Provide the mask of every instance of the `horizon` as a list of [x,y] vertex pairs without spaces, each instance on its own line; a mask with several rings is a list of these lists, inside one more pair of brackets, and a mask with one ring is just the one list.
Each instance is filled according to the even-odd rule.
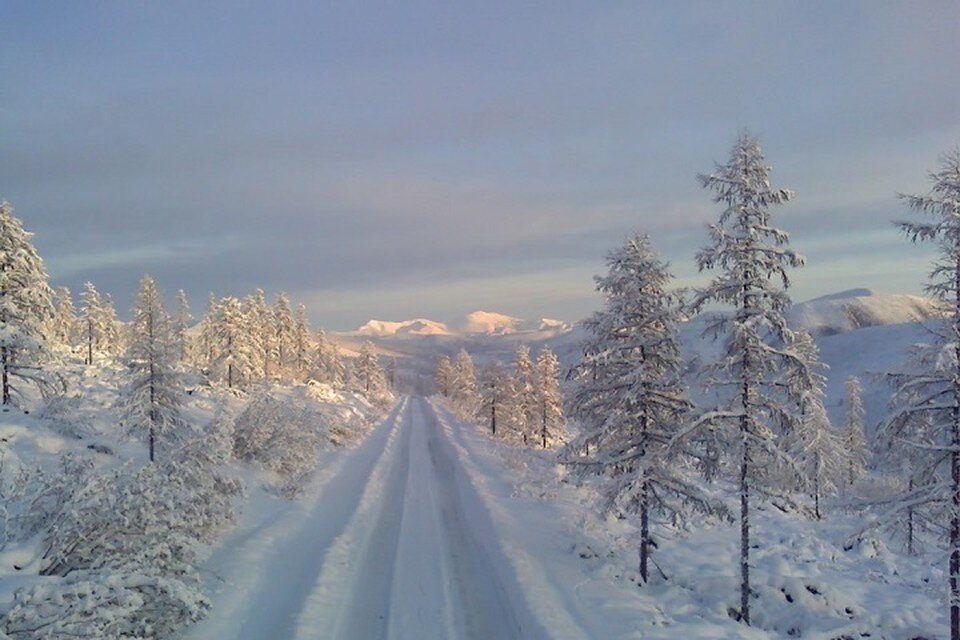
[[760,136],[776,185],[795,190],[797,199],[774,212],[774,223],[790,233],[793,248],[808,257],[808,266],[795,272],[792,296],[799,301],[858,286],[884,292],[919,293],[934,252],[905,241],[889,221],[910,216],[895,193],[928,192],[927,174],[960,138],[960,125],[951,106],[960,102],[960,90],[947,63],[960,49],[949,28],[960,16],[958,4],[934,1],[904,5],[869,3],[602,5],[439,7],[423,2],[396,7],[326,7],[298,1],[282,5],[172,2],[149,7],[107,2],[86,6],[15,1],[0,9],[0,66],[13,90],[0,95],[0,195],[31,230],[54,284],[77,290],[87,279],[114,296],[125,318],[142,273],[153,274],[168,300],[183,287],[199,316],[207,294],[244,295],[259,287],[306,304],[312,325],[347,331],[372,318],[453,317],[480,307],[522,318],[551,317],[574,323],[599,306],[592,279],[604,271],[604,255],[633,231],[646,230],[683,287],[705,282],[692,261],[719,209],[694,178],[723,160],[744,125]]

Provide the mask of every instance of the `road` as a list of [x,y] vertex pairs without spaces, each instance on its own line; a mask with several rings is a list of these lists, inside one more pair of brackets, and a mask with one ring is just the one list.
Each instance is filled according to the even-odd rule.
[[224,584],[213,597],[212,615],[191,630],[190,638],[236,638],[240,640],[263,640],[280,638],[364,640],[387,639],[535,639],[551,637],[537,621],[499,540],[497,530],[469,472],[458,456],[453,429],[464,427],[439,420],[436,407],[422,397],[402,398],[388,418],[357,447],[341,454],[320,471],[313,495],[301,508],[236,537],[215,555],[211,562],[224,568]]

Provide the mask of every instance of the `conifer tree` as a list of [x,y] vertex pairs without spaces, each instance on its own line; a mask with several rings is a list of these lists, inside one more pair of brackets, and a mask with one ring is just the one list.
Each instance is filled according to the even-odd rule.
[[217,323],[220,313],[219,302],[212,292],[208,296],[207,310],[201,322],[199,346],[199,353],[195,354],[195,364],[200,368],[209,371],[212,367],[215,359],[216,329]]
[[339,345],[335,343],[331,343],[328,353],[327,369],[329,373],[329,382],[335,388],[340,388],[344,387],[346,383],[347,373],[340,351]]
[[116,357],[121,355],[127,348],[126,340],[127,336],[124,327],[118,319],[115,305],[112,298],[111,294],[107,293],[102,297],[101,314],[102,312],[101,323],[103,330],[102,348],[105,354],[111,357]]
[[42,261],[31,241],[32,234],[24,230],[22,222],[14,216],[10,203],[0,201],[0,387],[3,406],[14,404],[20,392],[15,381],[26,382],[36,386],[44,393],[54,389],[50,378],[41,367],[49,352],[46,327],[53,315],[52,293]]
[[900,195],[907,207],[929,219],[922,221],[905,221],[896,223],[912,242],[932,242],[938,249],[939,257],[930,273],[925,292],[945,303],[946,316],[932,343],[917,348],[913,356],[915,373],[895,374],[892,378],[897,388],[894,398],[894,412],[880,428],[879,439],[888,453],[909,461],[907,491],[892,499],[888,518],[904,511],[922,509],[935,512],[944,509],[948,535],[949,561],[948,575],[951,640],[960,640],[960,385],[956,384],[960,376],[960,149],[955,149],[943,157],[939,169],[931,174],[932,189],[928,195]]
[[169,317],[163,307],[160,295],[153,280],[148,274],[141,281],[133,312],[133,331],[129,354],[130,364],[133,370],[133,377],[125,402],[127,427],[134,430],[148,433],[149,458],[152,463],[155,459],[158,438],[167,441],[183,423],[181,412],[183,390],[181,380],[175,366],[177,346]]
[[508,381],[499,362],[494,362],[484,369],[479,382],[480,390],[480,406],[478,412],[478,418],[488,421],[492,436],[497,436],[498,414],[502,420],[503,406],[507,393]]
[[81,297],[82,324],[83,338],[85,349],[85,364],[93,365],[95,353],[99,352],[105,340],[106,329],[103,324],[103,302],[93,283],[86,282]]
[[454,367],[449,357],[444,355],[438,361],[435,382],[437,389],[442,396],[446,397],[450,397],[454,375]]
[[383,372],[379,364],[374,345],[368,340],[362,346],[353,368],[353,382],[357,389],[371,398],[380,396],[384,391],[385,382]]
[[173,329],[177,355],[179,362],[184,363],[188,362],[190,354],[190,340],[187,332],[192,318],[190,311],[188,299],[184,289],[179,289],[177,295],[178,309]]
[[279,378],[280,374],[276,346],[276,332],[273,314],[267,304],[264,291],[258,288],[245,302],[244,309],[247,335],[247,341],[252,351],[252,363],[254,375],[268,381]]
[[715,193],[714,201],[724,206],[717,223],[710,225],[710,244],[696,255],[699,270],[718,270],[718,274],[705,288],[697,292],[691,306],[697,312],[709,304],[728,305],[734,313],[713,315],[706,334],[723,338],[724,354],[707,368],[710,387],[723,397],[720,406],[703,414],[692,426],[710,431],[736,449],[740,503],[740,620],[750,625],[750,506],[751,486],[775,487],[778,479],[770,477],[770,471],[790,463],[777,438],[799,424],[802,415],[796,398],[783,398],[783,379],[807,364],[792,350],[793,336],[783,316],[790,303],[788,270],[803,265],[804,259],[788,247],[788,234],[772,225],[771,208],[793,199],[789,190],[771,187],[768,168],[757,139],[743,132],[736,143],[726,164],[717,166],[712,174],[698,176],[702,185]]
[[558,442],[562,440],[562,433],[565,423],[563,413],[563,396],[560,390],[559,380],[560,366],[558,358],[548,347],[544,346],[539,352],[536,365],[537,373],[538,415],[540,441],[542,448],[547,448],[549,442]]
[[211,369],[215,377],[225,382],[229,388],[242,387],[254,380],[256,376],[256,358],[247,325],[247,319],[240,300],[234,297],[226,297],[218,305],[218,316],[214,319],[213,331],[214,343],[213,350],[214,358]]
[[309,323],[307,318],[306,307],[302,304],[298,304],[296,307],[293,320],[293,338],[292,342],[294,351],[292,361],[292,366],[295,379],[300,382],[304,381],[307,375],[309,366],[310,342],[310,334]]
[[56,293],[56,307],[55,314],[51,323],[52,337],[54,342],[62,348],[65,352],[72,353],[76,343],[78,331],[78,321],[70,290],[66,287],[59,287]]
[[846,382],[847,399],[846,404],[846,419],[843,437],[843,446],[848,454],[846,476],[845,480],[851,487],[865,471],[868,459],[868,450],[865,433],[864,422],[864,409],[861,398],[862,392],[862,387],[858,377],[850,377]]
[[579,474],[600,473],[610,478],[605,490],[608,507],[640,515],[640,573],[643,581],[647,580],[651,540],[649,531],[651,510],[675,517],[686,516],[691,509],[724,514],[724,509],[703,496],[682,474],[684,443],[680,437],[691,407],[680,377],[683,369],[677,328],[683,318],[681,296],[670,288],[671,277],[667,265],[656,256],[646,235],[636,234],[607,256],[608,275],[596,279],[605,307],[583,323],[589,335],[583,347],[583,357],[574,371],[575,383],[570,400],[571,414],[579,421],[582,431],[579,439],[568,447],[567,463]]
[[520,344],[516,352],[509,404],[512,424],[524,444],[528,443],[530,437],[538,431],[537,421],[539,402],[536,384],[536,374],[534,365],[531,359],[529,347]]
[[277,296],[273,310],[275,334],[276,361],[278,370],[277,375],[283,381],[289,381],[294,366],[293,362],[295,358],[295,325],[288,296],[282,293]]
[[473,361],[466,349],[461,349],[454,364],[450,395],[460,417],[464,419],[470,419],[475,416],[478,403],[476,374]]

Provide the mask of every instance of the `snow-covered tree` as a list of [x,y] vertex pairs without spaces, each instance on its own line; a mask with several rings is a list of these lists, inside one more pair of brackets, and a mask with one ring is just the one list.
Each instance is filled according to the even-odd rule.
[[115,305],[112,296],[108,293],[103,296],[101,308],[102,315],[101,322],[103,329],[103,338],[101,347],[105,354],[111,357],[117,357],[124,353],[127,348],[128,334],[123,325],[118,319]]
[[217,317],[213,319],[212,331],[213,345],[213,360],[211,364],[211,371],[214,377],[226,383],[229,388],[246,386],[256,378],[258,356],[251,341],[247,320],[240,300],[234,297],[226,297],[217,304]]
[[506,421],[512,434],[525,444],[529,443],[529,438],[536,435],[539,431],[537,420],[539,404],[536,381],[536,372],[531,357],[529,347],[521,345],[517,348],[507,401],[504,406]]
[[[806,366],[796,367],[787,370],[793,375],[785,381],[792,396],[798,398],[801,416],[791,432],[784,435],[784,446],[791,458],[784,466],[787,485],[792,478],[805,485],[814,501],[814,514],[817,519],[821,519],[821,502],[824,495],[834,493],[841,484],[848,467],[849,456],[843,447],[843,440],[833,429],[824,406],[824,389],[826,381],[821,371],[825,367],[820,363],[819,350],[811,335],[805,331],[799,331],[794,334],[793,350],[797,357],[802,359]],[[797,470],[802,471],[802,477],[797,477]]]
[[461,349],[453,366],[453,376],[450,386],[450,398],[459,416],[463,419],[471,419],[475,416],[478,404],[477,383],[474,364],[472,358],[465,349]]
[[82,329],[85,348],[85,364],[93,365],[95,353],[99,351],[100,347],[104,340],[105,328],[102,323],[103,313],[101,297],[92,282],[85,282],[84,290],[81,294]]
[[208,296],[207,309],[200,323],[199,340],[194,355],[194,363],[198,368],[209,371],[215,358],[216,330],[216,322],[220,314],[219,307],[219,302],[214,294],[210,292]]
[[494,362],[483,369],[479,382],[480,400],[480,406],[478,410],[478,418],[489,422],[492,437],[497,435],[498,413],[502,421],[503,405],[508,391],[509,381],[499,362]]
[[328,382],[335,388],[341,388],[346,384],[347,372],[341,355],[339,346],[335,343],[330,343],[327,359]]
[[928,294],[944,302],[946,316],[936,337],[930,344],[918,348],[913,355],[913,371],[891,376],[896,386],[893,412],[881,427],[878,436],[886,451],[911,462],[905,492],[891,499],[887,517],[909,509],[927,509],[942,513],[948,533],[951,640],[960,640],[960,385],[956,384],[960,376],[960,149],[955,149],[943,157],[939,169],[931,174],[932,190],[928,195],[900,195],[910,209],[929,218],[922,221],[905,221],[896,223],[912,242],[932,242],[940,252],[925,289]]
[[133,312],[133,335],[130,347],[129,358],[133,376],[125,401],[126,425],[132,430],[148,433],[149,458],[152,463],[155,459],[157,441],[168,443],[172,435],[185,424],[182,414],[183,394],[183,385],[175,365],[177,345],[169,317],[163,307],[161,298],[153,279],[146,274],[141,281]]
[[455,374],[453,365],[449,357],[444,355],[440,357],[438,361],[435,379],[435,383],[437,390],[442,396],[446,397],[450,396],[453,379]]
[[28,383],[38,387],[43,394],[54,389],[51,379],[41,368],[50,351],[47,341],[46,328],[54,313],[53,296],[42,261],[31,241],[32,234],[24,230],[21,220],[15,217],[11,205],[0,201],[0,387],[3,405],[15,404],[21,393],[16,381]]
[[356,389],[371,398],[382,396],[386,390],[385,380],[382,368],[380,366],[373,342],[365,341],[352,367],[352,380]]
[[726,164],[717,166],[712,174],[698,176],[703,187],[715,192],[714,201],[724,206],[717,223],[710,225],[710,243],[696,255],[699,270],[716,270],[720,273],[693,298],[692,309],[697,312],[710,304],[727,305],[734,313],[712,315],[706,334],[723,338],[723,355],[707,367],[708,383],[721,397],[720,405],[703,414],[693,425],[696,429],[707,430],[735,450],[740,500],[740,620],[750,624],[750,489],[774,486],[777,479],[769,477],[771,469],[780,469],[788,460],[778,442],[778,436],[799,424],[802,416],[796,399],[784,398],[783,379],[807,364],[792,350],[793,336],[783,316],[790,303],[788,270],[803,265],[804,259],[788,247],[788,234],[773,226],[770,208],[791,200],[792,192],[770,186],[769,169],[756,138],[743,132],[736,143]]
[[676,517],[688,514],[691,507],[704,511],[723,511],[706,499],[683,475],[682,442],[675,442],[682,430],[691,407],[681,380],[682,364],[677,326],[683,320],[681,295],[670,289],[671,276],[667,265],[656,256],[645,234],[633,235],[607,257],[608,275],[597,279],[597,288],[604,297],[604,308],[583,323],[589,335],[583,346],[583,357],[574,371],[576,384],[571,394],[570,409],[582,428],[578,441],[569,446],[567,460],[578,473],[601,473],[609,478],[605,494],[610,507],[641,516],[640,571],[642,579],[647,581],[650,542],[649,521],[652,510]]
[[537,361],[538,424],[540,440],[542,448],[547,448],[548,444],[562,442],[565,423],[563,412],[563,396],[559,385],[560,365],[558,358],[547,346],[540,348]]
[[273,308],[274,322],[276,358],[279,378],[283,381],[289,381],[293,372],[296,352],[295,339],[295,324],[289,298],[286,294],[281,293],[277,297]]
[[176,347],[176,351],[179,362],[184,363],[188,362],[190,357],[190,340],[188,331],[192,318],[190,311],[188,299],[184,289],[179,289],[177,295],[177,299],[178,307],[173,326],[173,330]]
[[842,437],[842,445],[848,455],[845,481],[851,487],[864,472],[867,465],[869,452],[865,434],[864,416],[865,412],[862,401],[862,387],[858,377],[850,377],[846,382],[846,406],[845,425]]
[[251,356],[252,374],[265,380],[279,379],[280,373],[277,352],[277,346],[274,316],[266,301],[264,290],[257,288],[254,293],[245,300],[243,307],[247,335],[246,341],[252,351]]
[[309,323],[307,317],[306,307],[302,304],[298,304],[295,309],[293,321],[293,337],[292,341],[294,353],[291,362],[294,379],[301,382],[305,380],[309,369],[311,348]]
[[65,352],[72,353],[77,341],[79,324],[70,289],[66,287],[59,287],[56,292],[56,309],[51,324],[51,336],[55,344]]

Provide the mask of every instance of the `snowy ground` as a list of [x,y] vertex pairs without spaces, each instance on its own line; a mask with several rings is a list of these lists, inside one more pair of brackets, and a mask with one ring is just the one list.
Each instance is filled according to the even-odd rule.
[[354,449],[327,452],[311,487],[292,504],[266,494],[252,497],[241,524],[211,558],[208,567],[214,607],[209,617],[189,631],[188,638],[459,639],[713,638],[935,638],[944,627],[942,575],[939,554],[910,558],[889,550],[882,540],[871,540],[844,551],[843,542],[858,522],[853,516],[838,516],[821,524],[762,505],[755,522],[755,628],[745,628],[727,615],[737,598],[736,531],[724,523],[702,522],[684,531],[658,526],[655,560],[664,572],[643,588],[636,586],[635,523],[602,516],[596,509],[592,487],[570,485],[548,455],[493,442],[479,428],[456,421],[445,409],[419,397],[402,398],[386,420]]

